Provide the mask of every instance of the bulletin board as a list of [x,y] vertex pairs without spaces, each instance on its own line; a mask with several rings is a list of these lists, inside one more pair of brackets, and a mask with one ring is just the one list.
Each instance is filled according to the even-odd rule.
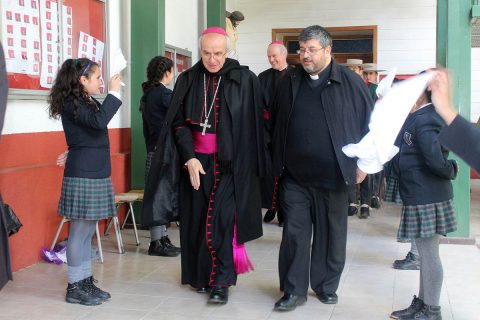
[[192,54],[190,51],[183,49],[167,44],[165,46],[165,56],[171,59],[174,63],[174,80],[172,84],[172,88],[179,75],[184,71],[188,69],[192,66]]
[[10,89],[18,89],[18,92],[47,92],[52,86],[57,72],[63,62],[69,58],[86,57],[98,63],[102,69],[102,74],[105,75],[105,66],[106,49],[105,45],[106,33],[106,2],[101,0],[0,0],[1,16],[1,37],[5,53],[7,70]]

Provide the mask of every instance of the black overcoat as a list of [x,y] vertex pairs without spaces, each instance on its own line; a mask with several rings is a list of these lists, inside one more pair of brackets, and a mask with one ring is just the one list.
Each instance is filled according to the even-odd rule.
[[[264,173],[263,124],[263,111],[264,107],[261,88],[257,76],[245,67],[231,69],[224,77],[223,87],[226,106],[231,117],[233,144],[233,170],[237,216],[237,239],[240,244],[262,236],[262,222],[259,179]],[[179,218],[179,183],[182,166],[175,142],[172,123],[187,94],[193,91],[191,87],[201,75],[201,61],[194,66],[180,75],[175,86],[171,103],[157,143],[154,157],[146,184],[142,213],[142,224],[148,226],[162,225]]]

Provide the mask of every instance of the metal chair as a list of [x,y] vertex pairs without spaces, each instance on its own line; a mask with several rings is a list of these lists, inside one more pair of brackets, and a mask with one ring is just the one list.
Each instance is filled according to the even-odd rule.
[[[134,232],[136,240],[136,246],[140,245],[139,237],[134,214],[133,204],[135,201],[143,201],[143,190],[132,190],[132,191],[125,193],[115,195],[115,202],[117,209],[124,204],[128,205],[129,208],[126,215],[123,223],[121,229],[123,229],[126,221],[129,216],[131,216],[133,224]],[[104,235],[108,235],[111,227],[112,222],[115,223],[113,218],[108,224]],[[141,191],[141,200],[139,200],[139,194],[132,192],[133,191]],[[118,216],[117,218],[117,224],[118,222]]]
[[[119,253],[121,254],[125,253],[123,244],[123,240],[120,231],[120,227],[117,216],[114,216],[111,221],[113,221],[117,240],[117,244]],[[61,222],[58,228],[55,236],[51,245],[50,250],[53,250],[55,246],[61,231],[65,223],[70,221],[71,220],[64,217],[63,217]],[[96,234],[97,242],[100,258],[101,264],[104,261],[101,241],[99,229],[98,224],[98,220],[96,223]]]

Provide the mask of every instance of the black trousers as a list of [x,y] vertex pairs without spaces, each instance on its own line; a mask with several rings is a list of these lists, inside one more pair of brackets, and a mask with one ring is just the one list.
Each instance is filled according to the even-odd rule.
[[[303,295],[307,294],[310,277],[311,287],[315,293],[335,293],[338,287],[341,275],[345,264],[347,231],[347,190],[335,191],[302,186],[286,176],[280,183],[279,198],[280,207],[284,214],[285,219],[279,257],[280,291],[297,295]],[[313,243],[312,239],[312,229],[313,231]]]
[[[360,204],[366,204],[370,205],[370,202],[372,194],[371,183],[372,177],[371,175],[367,175],[365,179],[360,184]],[[358,200],[357,193],[357,185],[349,187],[348,192],[348,203],[354,203],[356,204]]]

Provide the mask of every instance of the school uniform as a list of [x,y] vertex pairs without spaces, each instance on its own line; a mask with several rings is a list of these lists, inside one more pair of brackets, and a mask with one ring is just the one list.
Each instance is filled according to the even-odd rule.
[[432,104],[428,104],[407,117],[405,124],[401,132],[401,141],[399,153],[394,162],[394,169],[399,179],[399,189],[403,204],[401,220],[397,236],[399,241],[405,241],[417,238],[428,238],[436,234],[445,235],[456,230],[456,222],[453,207],[453,188],[450,180],[455,178],[458,170],[455,160],[448,160],[448,150],[442,147],[437,136],[445,125],[444,121],[438,116]]
[[69,152],[65,166],[61,195],[57,213],[69,219],[99,220],[115,215],[116,211],[114,203],[114,192],[111,180],[111,173],[109,139],[107,126],[121,105],[121,100],[113,94],[109,93],[102,104],[92,98],[97,107],[94,111],[85,101],[78,101],[78,109],[75,110],[73,96],[69,96],[65,100],[62,121]]

